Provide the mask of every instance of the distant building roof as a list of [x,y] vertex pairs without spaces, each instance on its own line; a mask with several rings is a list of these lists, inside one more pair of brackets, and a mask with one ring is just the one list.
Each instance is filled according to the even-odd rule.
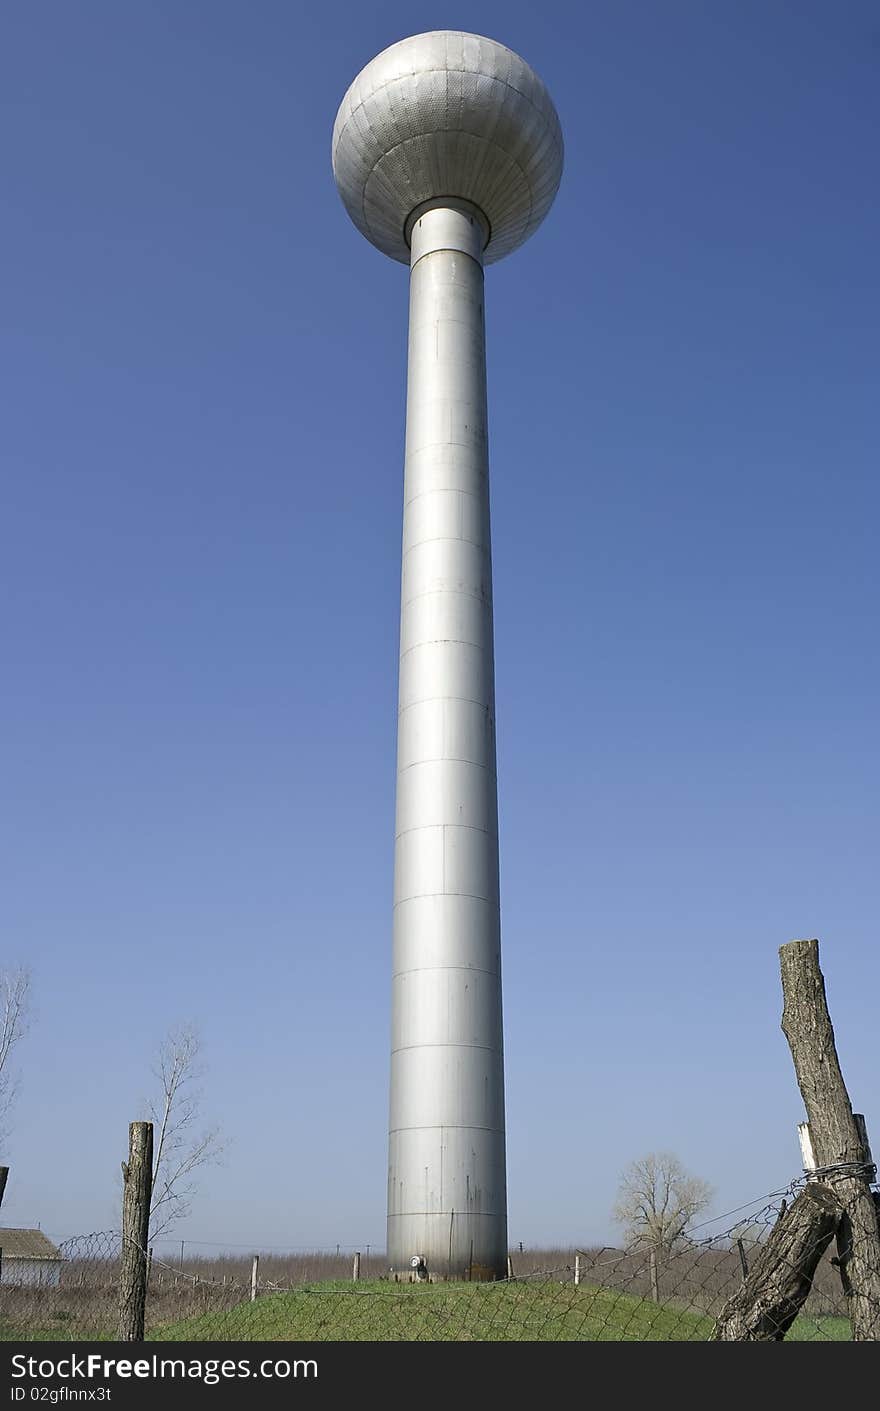
[[2,1250],[2,1259],[59,1260],[63,1258],[60,1251],[41,1230],[31,1229],[16,1229],[0,1227],[0,1250]]

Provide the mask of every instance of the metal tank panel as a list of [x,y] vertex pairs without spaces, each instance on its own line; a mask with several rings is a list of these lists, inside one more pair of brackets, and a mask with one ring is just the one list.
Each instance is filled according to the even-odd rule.
[[556,110],[542,81],[520,57],[493,39],[455,31],[440,31],[409,37],[383,51],[354,79],[339,108],[332,138],[333,170],[342,199],[357,228],[386,255],[409,264],[405,225],[416,206],[444,195],[470,201],[486,215],[491,231],[483,262],[492,263],[514,250],[535,231],[551,206],[561,175],[564,149]]

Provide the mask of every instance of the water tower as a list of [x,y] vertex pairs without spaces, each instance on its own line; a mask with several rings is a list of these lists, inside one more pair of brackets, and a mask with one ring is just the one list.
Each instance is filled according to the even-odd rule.
[[394,898],[392,1032],[388,1193],[388,1256],[392,1269],[445,1278],[496,1278],[506,1274],[507,1236],[492,587],[489,500],[483,267],[512,252],[536,230],[552,204],[562,172],[563,142],[556,110],[542,81],[522,59],[498,42],[468,33],[442,30],[405,39],[380,53],[357,76],[340,104],[332,137],[333,171],[342,200],[356,227],[383,253],[411,267],[403,522]]

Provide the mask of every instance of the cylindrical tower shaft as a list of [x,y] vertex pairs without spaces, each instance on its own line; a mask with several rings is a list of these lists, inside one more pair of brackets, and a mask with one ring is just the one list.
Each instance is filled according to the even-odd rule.
[[432,1275],[491,1279],[506,1273],[507,1243],[493,637],[482,252],[490,232],[479,210],[465,201],[426,202],[410,222],[411,268],[400,651],[388,1217],[388,1262],[400,1270],[422,1255]]
[[384,254],[411,266],[411,287],[400,662],[388,1225],[388,1252],[396,1271],[426,1260],[429,1276],[490,1278],[506,1275],[507,1250],[493,646],[482,266],[503,258],[535,233],[551,207],[563,169],[563,141],[558,115],[543,81],[520,56],[493,39],[455,29],[409,36],[376,55],[353,80],[339,105],[332,136],[333,170],[340,196],[356,228]]

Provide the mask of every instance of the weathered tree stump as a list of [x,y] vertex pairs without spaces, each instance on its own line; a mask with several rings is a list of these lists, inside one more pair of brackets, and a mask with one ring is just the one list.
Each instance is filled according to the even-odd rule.
[[732,1341],[778,1341],[783,1339],[810,1292],[815,1271],[837,1229],[840,1207],[833,1192],[815,1182],[806,1188],[777,1222],[766,1243],[758,1247],[748,1276],[722,1309],[710,1339]]
[[871,1184],[870,1152],[855,1119],[839,1063],[818,954],[818,940],[793,940],[779,949],[784,1000],[782,1027],[790,1048],[809,1123],[809,1133],[817,1164],[816,1177],[834,1193],[842,1208],[838,1248],[841,1277],[848,1300],[854,1340],[880,1340],[880,1229]]

